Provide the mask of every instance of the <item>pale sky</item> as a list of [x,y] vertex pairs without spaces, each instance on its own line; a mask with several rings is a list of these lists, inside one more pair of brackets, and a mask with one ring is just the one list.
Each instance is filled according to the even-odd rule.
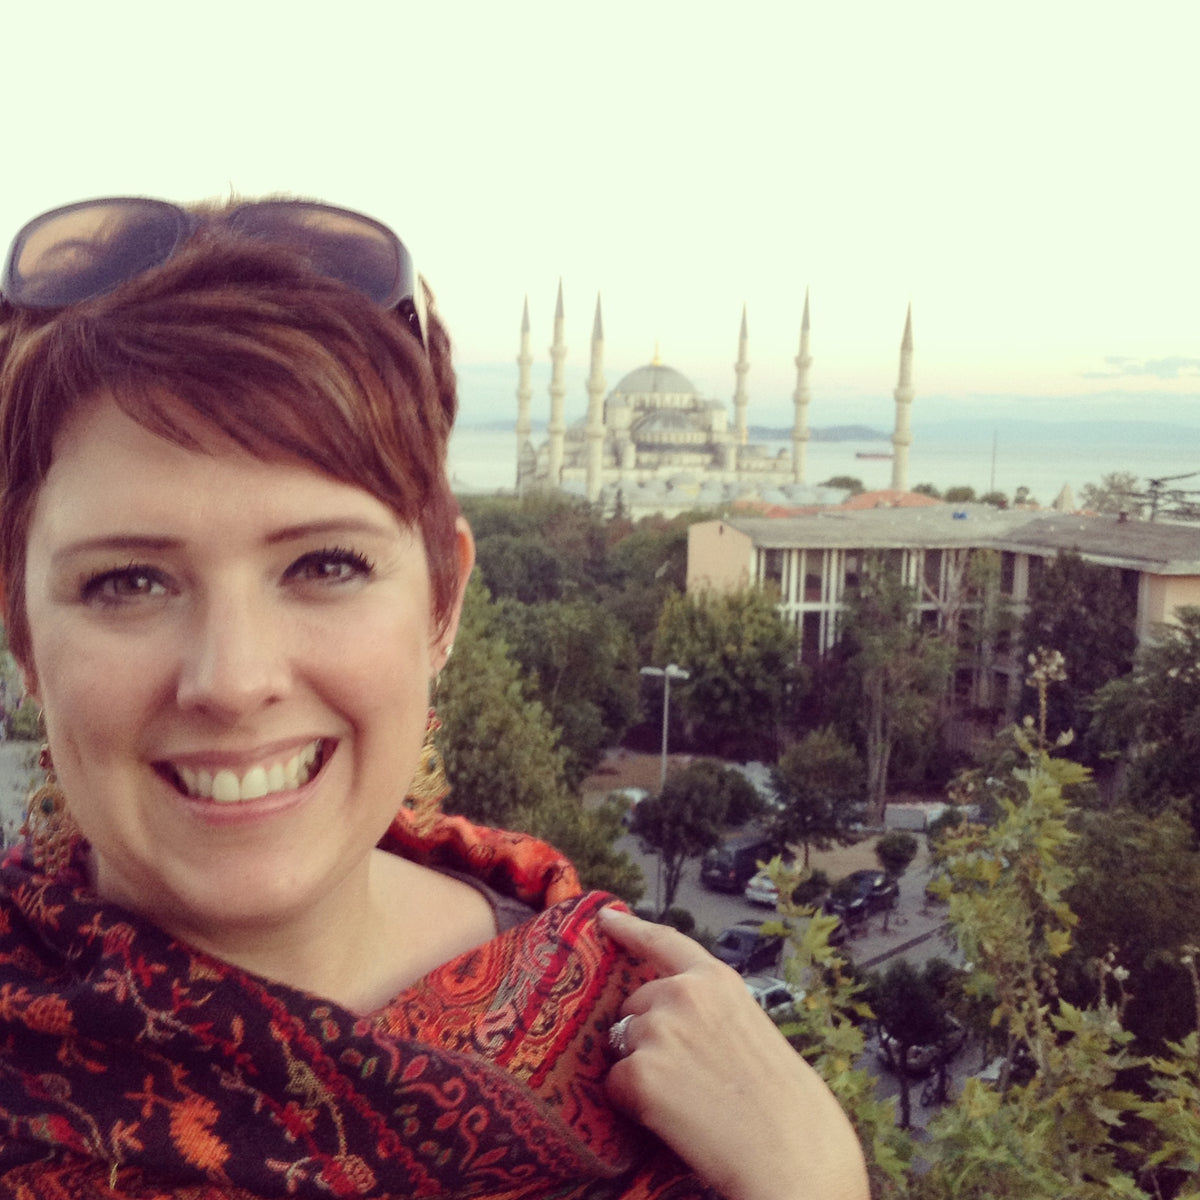
[[1200,7],[1195,0],[977,3],[876,0],[863,3],[473,2],[211,0],[194,6],[155,0],[8,5],[0,22],[6,103],[0,238],[43,209],[88,196],[129,192],[186,200],[227,192],[297,191],[370,212],[397,228],[438,295],[463,364],[511,364],[511,398],[522,301],[529,295],[535,357],[546,363],[555,291],[562,278],[572,374],[585,372],[593,309],[602,293],[608,386],[655,353],[719,398],[730,397],[742,304],[749,308],[751,402],[790,398],[805,289],[811,290],[813,424],[837,421],[818,402],[892,393],[906,305],[913,303],[917,423],[923,397],[983,406],[1010,396],[1057,419],[1118,407],[1200,426],[1200,275],[1197,51]]

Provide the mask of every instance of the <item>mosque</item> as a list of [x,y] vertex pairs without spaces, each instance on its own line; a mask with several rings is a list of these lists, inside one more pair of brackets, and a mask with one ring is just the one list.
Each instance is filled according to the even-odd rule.
[[[632,517],[722,505],[740,500],[790,506],[838,503],[845,493],[811,485],[805,478],[811,367],[809,301],[806,293],[795,367],[794,418],[790,442],[776,447],[749,441],[748,339],[745,307],[739,334],[732,421],[724,402],[702,396],[684,374],[656,359],[626,374],[606,395],[603,373],[603,332],[599,296],[593,323],[586,418],[570,427],[565,423],[563,369],[566,355],[562,287],[560,281],[555,311],[551,356],[550,410],[546,441],[537,447],[531,438],[530,325],[526,299],[521,327],[517,397],[517,494],[543,489],[558,489],[587,499],[607,514],[619,510]],[[892,450],[892,489],[906,492],[912,397],[912,334],[910,305],[902,337]]]

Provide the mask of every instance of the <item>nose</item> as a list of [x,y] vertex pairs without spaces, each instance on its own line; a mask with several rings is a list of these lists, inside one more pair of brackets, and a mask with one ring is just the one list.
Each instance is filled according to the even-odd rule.
[[281,617],[266,600],[239,592],[209,596],[197,605],[180,661],[176,694],[177,703],[183,709],[202,712],[225,722],[235,721],[283,698],[290,687],[291,669]]

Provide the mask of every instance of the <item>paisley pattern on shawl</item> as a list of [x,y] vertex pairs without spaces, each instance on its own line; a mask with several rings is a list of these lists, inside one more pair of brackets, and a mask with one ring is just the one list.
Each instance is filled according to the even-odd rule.
[[646,970],[597,931],[595,915],[612,897],[581,893],[573,867],[549,847],[526,836],[478,828],[460,818],[444,818],[425,836],[417,835],[402,811],[381,845],[422,863],[464,871],[541,909],[531,920],[437,969],[366,1018],[302,992],[263,980],[192,949],[126,910],[99,900],[85,887],[82,847],[66,870],[53,879],[37,873],[19,846],[0,869],[0,1197],[16,1200],[159,1200],[449,1196],[507,1200],[681,1200],[712,1195],[662,1143],[614,1113],[604,1097],[608,1028]]

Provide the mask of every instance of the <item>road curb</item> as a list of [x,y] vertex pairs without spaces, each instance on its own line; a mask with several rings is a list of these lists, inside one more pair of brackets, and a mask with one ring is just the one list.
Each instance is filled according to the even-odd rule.
[[948,922],[942,922],[936,926],[910,938],[874,955],[870,958],[861,960],[853,959],[855,966],[861,969],[867,969],[925,942],[932,938],[945,932],[949,926]]

